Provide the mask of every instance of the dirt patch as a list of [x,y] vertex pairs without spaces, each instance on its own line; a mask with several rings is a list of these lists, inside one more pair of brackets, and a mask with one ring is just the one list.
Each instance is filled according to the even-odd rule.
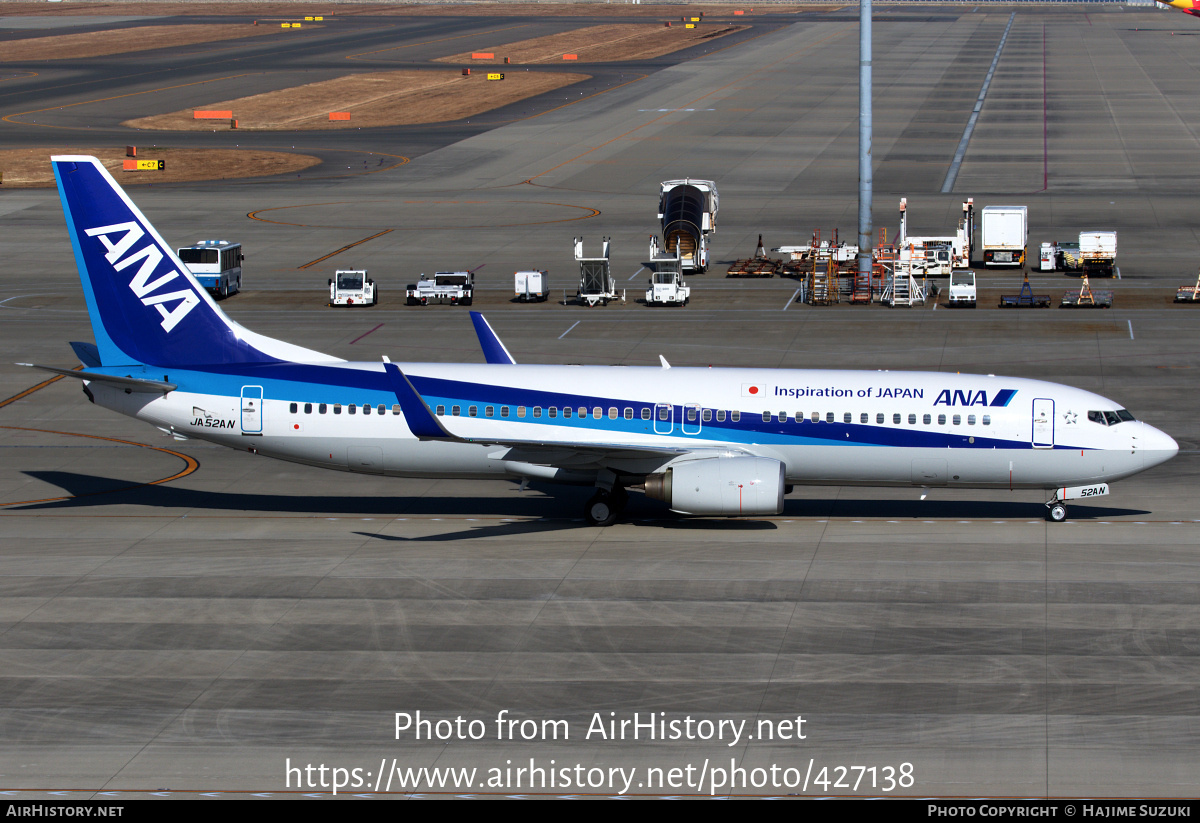
[[162,26],[148,26],[4,41],[0,50],[0,62],[37,61],[61,59],[76,59],[243,38],[283,32],[279,26],[240,24],[193,24]]
[[49,159],[53,155],[87,155],[97,157],[123,186],[152,183],[181,182],[266,176],[294,172],[313,166],[321,162],[318,158],[306,155],[277,152],[233,149],[190,149],[138,148],[138,160],[164,160],[165,168],[160,171],[123,171],[125,148],[71,148],[0,149],[0,169],[3,173],[2,189],[51,187],[55,184]]
[[[691,30],[679,24],[670,27],[641,24],[611,24],[586,27],[568,32],[500,45],[490,45],[442,58],[437,58],[436,62],[471,63],[489,62],[502,63],[506,57],[514,64],[564,63],[563,54],[576,54],[578,62],[596,62],[647,59],[663,55],[745,29],[746,26],[699,24]],[[473,60],[472,53],[493,53],[496,60]]]
[[[203,110],[232,111],[240,130],[278,130],[351,129],[451,121],[465,118],[587,79],[589,75],[557,72],[506,71],[504,80],[488,81],[485,72],[476,69],[469,77],[452,71],[402,71],[356,74],[268,93],[196,106]],[[194,120],[192,108],[181,111],[126,121],[123,125],[141,129],[200,131],[229,128],[228,121]],[[331,112],[349,112],[350,121],[329,121]]]

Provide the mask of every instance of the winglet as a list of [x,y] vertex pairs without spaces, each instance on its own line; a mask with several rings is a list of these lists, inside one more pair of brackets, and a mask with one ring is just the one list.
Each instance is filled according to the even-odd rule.
[[470,316],[486,360],[488,364],[516,365],[516,362],[484,317],[483,315],[477,312],[470,312]]
[[385,360],[384,368],[392,388],[400,405],[406,422],[412,432],[418,439],[453,440],[459,439],[446,430],[441,424],[412,384],[399,368],[395,364]]

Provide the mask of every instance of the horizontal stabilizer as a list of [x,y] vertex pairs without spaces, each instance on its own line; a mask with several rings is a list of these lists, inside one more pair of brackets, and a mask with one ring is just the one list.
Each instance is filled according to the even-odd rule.
[[98,347],[94,344],[85,342],[71,342],[70,345],[81,362],[85,367],[92,368],[100,367],[102,363],[99,353]]
[[166,394],[177,389],[176,384],[140,378],[124,377],[98,373],[65,369],[28,363],[17,363],[16,365],[33,368],[85,381],[102,383],[133,392]]

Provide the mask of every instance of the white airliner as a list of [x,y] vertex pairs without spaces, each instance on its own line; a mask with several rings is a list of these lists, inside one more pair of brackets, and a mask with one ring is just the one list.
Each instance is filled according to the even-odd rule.
[[480,314],[471,315],[488,365],[348,362],[248,331],[227,317],[96,159],[63,155],[52,160],[96,341],[72,344],[85,370],[45,369],[81,379],[91,401],[181,437],[199,438],[254,453],[343,471],[410,477],[526,479],[596,486],[585,512],[591,524],[614,523],[632,487],[684,514],[726,516],[777,515],[792,484],[1048,490],[1048,519],[1064,520],[1066,500],[1108,494],[1108,483],[1160,464],[1178,453],[1175,441],[1102,396],[1067,386],[1007,377],[934,373],[690,368],[611,367],[518,365]]

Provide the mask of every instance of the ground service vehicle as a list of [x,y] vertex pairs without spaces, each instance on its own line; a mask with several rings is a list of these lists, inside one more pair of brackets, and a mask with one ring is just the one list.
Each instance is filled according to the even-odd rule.
[[182,437],[195,437],[252,453],[342,471],[401,476],[527,480],[595,486],[584,512],[591,524],[608,525],[618,517],[631,487],[685,515],[768,516],[780,513],[792,484],[1047,490],[1049,520],[1064,520],[1067,500],[1109,494],[1109,483],[1159,465],[1179,451],[1172,437],[1136,419],[1118,403],[1082,389],[1029,379],[948,373],[748,368],[672,368],[663,357],[659,367],[518,365],[481,316],[472,316],[486,364],[350,362],[250,331],[231,320],[191,276],[96,158],[59,155],[53,163],[96,341],[71,344],[86,368],[38,367],[80,381],[90,401]]
[[191,246],[179,248],[177,252],[178,257],[202,286],[219,299],[238,293],[241,287],[243,254],[241,244],[233,243],[223,240],[200,240]]
[[[683,179],[665,181],[660,184],[660,197],[658,215],[662,227],[663,250],[668,253],[678,253],[681,259],[683,272],[705,272],[708,266],[708,236],[716,231],[716,216],[719,206],[719,196],[714,181]],[[658,237],[652,237],[650,253],[652,259],[659,254]]]
[[548,273],[543,270],[529,270],[515,272],[515,293],[516,299],[526,302],[535,301],[541,302],[546,300],[549,294]]
[[458,271],[454,272],[437,272],[430,279],[422,272],[419,282],[406,286],[406,304],[410,306],[415,305],[428,305],[430,301],[444,302],[448,301],[451,305],[471,306],[473,298],[474,274],[469,271]]
[[337,270],[333,278],[328,281],[330,306],[355,306],[366,307],[375,306],[378,301],[378,291],[374,281],[370,279],[366,270]]
[[976,277],[973,270],[953,270],[950,276],[948,302],[948,307],[963,307],[976,308],[977,304]]
[[1117,231],[1086,231],[1079,234],[1079,247],[1080,257],[1083,273],[1089,276],[1110,277],[1117,273],[1115,262],[1117,250]]
[[1026,206],[987,206],[982,209],[980,224],[982,254],[985,265],[1022,267],[1025,261],[1028,223]]
[[690,299],[690,289],[682,278],[680,258],[677,252],[671,256],[661,255],[642,265],[651,270],[650,285],[646,292],[645,301],[648,306],[669,305],[686,306]]

